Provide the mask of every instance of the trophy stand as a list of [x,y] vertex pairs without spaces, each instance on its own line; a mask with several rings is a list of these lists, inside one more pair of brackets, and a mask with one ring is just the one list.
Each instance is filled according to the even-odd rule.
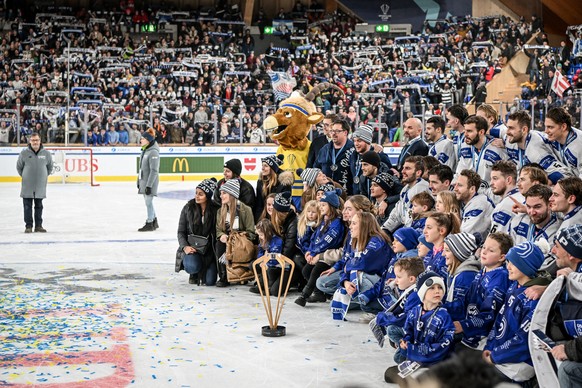
[[[294,270],[295,264],[292,260],[278,253],[268,253],[255,261],[252,265],[263,305],[270,325],[262,327],[262,335],[269,337],[279,337],[287,335],[285,326],[279,326],[278,324],[286,297],[290,286]],[[277,261],[281,268],[281,272],[279,284],[279,289],[275,311],[273,311],[270,295],[270,291],[268,283],[267,270],[267,263],[272,260]],[[290,266],[288,280],[285,286],[284,293],[282,294],[286,265]],[[257,267],[260,267],[263,282],[259,281],[260,277],[258,276]]]

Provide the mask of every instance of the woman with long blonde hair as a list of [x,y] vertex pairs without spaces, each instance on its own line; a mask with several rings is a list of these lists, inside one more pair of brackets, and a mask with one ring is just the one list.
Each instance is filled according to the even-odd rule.
[[[255,241],[255,227],[254,220],[251,208],[239,201],[240,189],[240,184],[238,179],[229,179],[220,188],[220,193],[221,207],[217,218],[216,231],[217,242],[216,253],[218,260],[226,251],[226,243],[231,232],[236,231],[240,231],[245,232],[250,241]],[[219,279],[216,284],[217,287],[225,287],[229,285],[227,278],[226,265],[218,261],[218,265],[217,263]]]

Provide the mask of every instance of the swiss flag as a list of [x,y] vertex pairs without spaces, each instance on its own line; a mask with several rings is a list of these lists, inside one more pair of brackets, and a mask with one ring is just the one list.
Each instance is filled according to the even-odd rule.
[[562,75],[559,71],[556,70],[552,82],[551,90],[555,92],[560,98],[564,96],[563,95],[564,91],[568,89],[570,85],[566,77]]
[[246,171],[251,171],[255,170],[256,166],[256,158],[244,158],[244,166]]

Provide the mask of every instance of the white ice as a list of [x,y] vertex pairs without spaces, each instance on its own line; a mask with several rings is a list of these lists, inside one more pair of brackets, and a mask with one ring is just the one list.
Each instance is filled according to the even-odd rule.
[[180,210],[193,193],[196,182],[160,182],[160,196],[154,202],[160,226],[156,232],[137,232],[147,218],[144,202],[133,183],[103,183],[98,187],[81,184],[50,184],[44,206],[44,226],[49,233],[24,234],[23,210],[19,184],[0,184],[0,248],[0,384],[60,384],[78,382],[77,386],[198,387],[224,386],[255,387],[372,387],[382,385],[385,368],[394,365],[392,349],[379,348],[367,325],[358,322],[359,312],[348,312],[348,322],[333,322],[328,304],[309,305],[303,308],[294,304],[297,293],[291,293],[284,307],[280,324],[287,327],[287,336],[279,338],[262,337],[259,330],[268,322],[260,298],[241,285],[222,288],[189,285],[187,273],[174,273],[174,259],[177,246],[176,233]]

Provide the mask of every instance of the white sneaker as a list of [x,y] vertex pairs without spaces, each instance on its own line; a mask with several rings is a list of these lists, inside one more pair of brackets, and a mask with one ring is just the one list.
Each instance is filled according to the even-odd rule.
[[359,322],[368,324],[370,321],[376,317],[376,315],[372,313],[365,313],[359,317]]

